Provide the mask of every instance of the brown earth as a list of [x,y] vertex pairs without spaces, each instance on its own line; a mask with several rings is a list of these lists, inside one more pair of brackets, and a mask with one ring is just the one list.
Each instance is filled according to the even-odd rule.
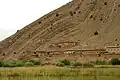
[[[70,58],[76,60],[84,58],[85,59],[85,57],[81,57],[81,54],[79,54],[75,55],[74,52],[70,52],[73,54],[69,56],[68,57],[64,51],[69,50],[74,50],[72,51],[81,50],[89,50],[102,49],[106,47],[104,46],[113,46],[117,44],[118,47],[120,43],[120,32],[119,34],[120,28],[120,0],[75,0],[74,2],[70,2],[56,10],[49,13],[30,24],[25,27],[22,29],[17,31],[15,34],[0,42],[0,51],[1,59],[29,59],[38,58],[46,61],[50,61],[57,60],[61,58]],[[96,52],[98,53],[102,53],[98,51],[93,51],[91,55],[92,56],[86,57],[88,59],[98,59],[98,54],[96,54]],[[50,51],[55,51],[61,54],[57,55],[59,56],[54,55],[50,55]],[[40,55],[45,52],[44,57]],[[112,56],[120,57],[120,55],[114,55]],[[102,56],[102,58],[107,58],[104,56]],[[100,55],[99,58],[101,58]]]

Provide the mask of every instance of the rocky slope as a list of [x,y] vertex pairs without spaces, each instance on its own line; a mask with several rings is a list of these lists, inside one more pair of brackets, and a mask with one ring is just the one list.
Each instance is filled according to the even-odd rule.
[[20,59],[28,57],[26,58],[34,58],[30,56],[34,56],[38,57],[40,55],[36,55],[36,52],[45,51],[59,51],[70,50],[89,49],[100,49],[105,47],[106,46],[112,46],[117,44],[118,46],[120,43],[120,0],[75,0],[72,2],[68,3],[65,5],[56,10],[49,13],[30,24],[23,28],[24,29],[19,30],[13,35],[9,37],[1,42],[0,43],[1,59]]

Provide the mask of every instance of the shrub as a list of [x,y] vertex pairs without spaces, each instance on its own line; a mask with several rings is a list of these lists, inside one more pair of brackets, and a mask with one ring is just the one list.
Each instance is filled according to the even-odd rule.
[[68,60],[67,59],[61,60],[60,62],[65,64],[63,65],[70,65],[72,63]]
[[74,66],[77,67],[75,66],[86,67],[94,67],[94,64],[90,63],[84,63],[76,62],[72,65]]
[[7,60],[5,61],[3,61],[3,63],[2,67],[15,67],[16,62],[13,60],[8,60],[10,61]]
[[0,67],[2,67],[3,66],[3,62],[1,60],[0,62]]
[[104,60],[97,60],[95,61],[91,61],[90,63],[97,65],[104,65],[109,64]]
[[26,62],[24,65],[25,67],[34,66],[34,63],[30,62]]
[[39,60],[32,60],[28,61],[31,62],[35,65],[40,65],[41,64]]
[[94,64],[90,63],[85,63],[81,65],[84,67],[94,67]]
[[59,60],[56,64],[56,66],[62,67],[65,66],[63,62],[62,64]]
[[76,66],[74,67],[78,66],[82,66],[82,63],[78,62],[76,62],[72,64],[74,65],[72,66]]
[[113,65],[120,65],[120,60],[118,58],[114,58],[112,59],[111,59],[110,63]]
[[59,60],[56,65],[59,66],[71,65],[71,62],[69,60],[65,59],[63,60]]
[[22,60],[17,60],[16,63],[17,64],[14,66],[19,67],[25,66],[24,65],[26,61]]

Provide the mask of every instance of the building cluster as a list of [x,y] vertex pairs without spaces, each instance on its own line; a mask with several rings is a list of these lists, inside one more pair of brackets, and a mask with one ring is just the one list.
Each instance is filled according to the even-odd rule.
[[85,55],[94,54],[100,57],[101,55],[106,54],[120,54],[120,47],[118,46],[107,46],[103,49],[91,49],[87,50],[89,49],[85,49],[81,50],[83,49],[79,50],[67,50],[53,51],[36,51],[36,54],[40,54],[40,56],[42,56],[47,55],[45,56],[50,55],[69,55],[76,54]]

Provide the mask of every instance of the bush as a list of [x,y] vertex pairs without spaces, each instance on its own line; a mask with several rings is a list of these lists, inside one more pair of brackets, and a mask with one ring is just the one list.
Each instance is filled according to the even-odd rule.
[[120,65],[120,60],[118,58],[114,58],[112,59],[111,59],[110,63],[113,65]]
[[69,60],[65,59],[63,60],[59,60],[56,65],[59,66],[71,65],[71,62]]
[[94,64],[90,63],[84,63],[76,62],[72,65],[75,67],[79,66],[82,67],[94,67]]
[[82,63],[78,62],[76,62],[72,64],[74,65],[72,66],[76,66],[74,67],[78,66],[82,66]]
[[97,61],[93,61],[89,62],[95,65],[104,65],[109,64],[104,60],[95,60]]
[[81,65],[84,67],[94,67],[94,64],[90,63],[85,63]]
[[67,59],[61,60],[60,62],[65,64],[63,65],[70,65],[72,63],[68,60]]
[[23,67],[24,66],[26,61],[22,60],[17,60],[16,63],[16,65],[14,66],[19,67]]
[[23,65],[26,67],[34,66],[34,63],[31,62],[27,62]]
[[40,65],[41,64],[39,60],[32,60],[28,61],[31,62],[35,65]]
[[62,64],[59,60],[56,65],[57,66],[61,67],[65,66],[63,62]]
[[2,67],[3,66],[3,62],[1,60],[0,62],[0,67]]
[[10,61],[5,60],[7,61],[3,61],[2,67],[15,67],[16,63],[14,60],[8,60]]

